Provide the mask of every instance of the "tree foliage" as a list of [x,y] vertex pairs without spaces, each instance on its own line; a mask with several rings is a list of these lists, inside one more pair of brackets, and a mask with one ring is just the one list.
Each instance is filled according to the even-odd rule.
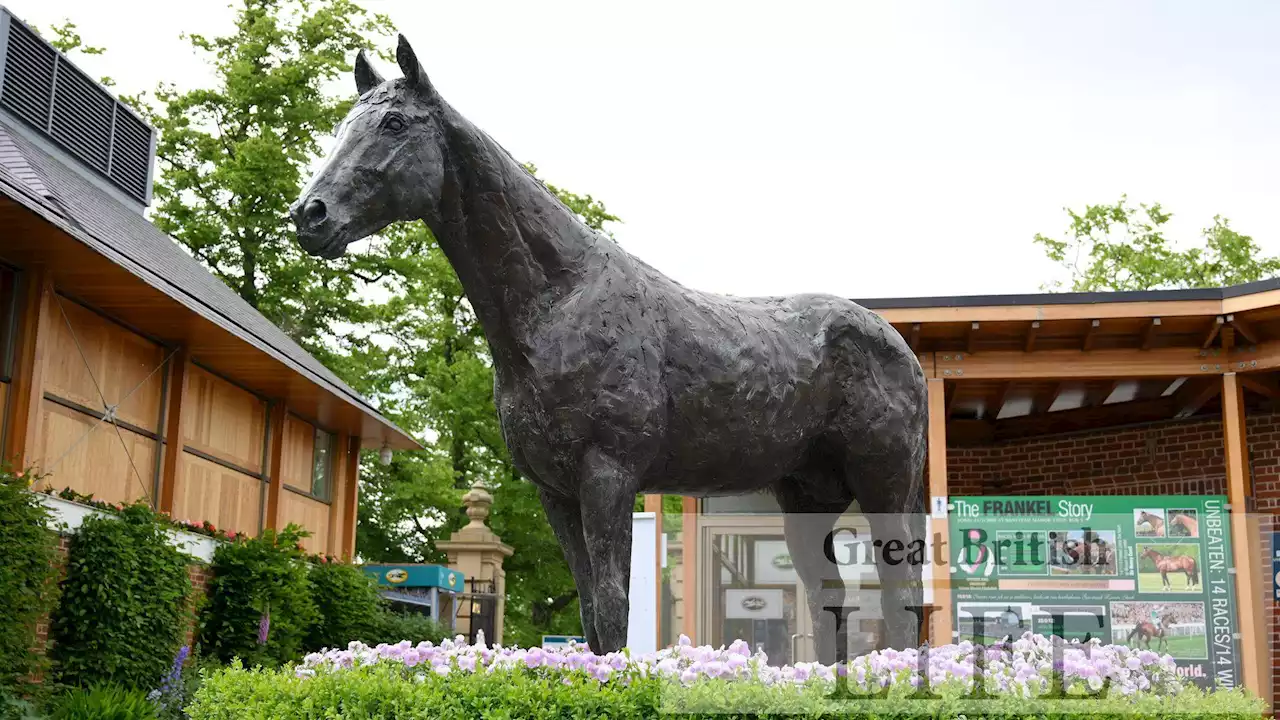
[[233,34],[221,37],[189,34],[191,45],[208,58],[217,80],[213,87],[183,90],[161,84],[154,95],[158,106],[147,114],[159,131],[157,150],[161,173],[155,185],[152,218],[238,294],[312,353],[329,362],[351,341],[342,331],[343,324],[369,317],[358,295],[359,278],[383,273],[385,256],[375,247],[334,262],[320,262],[302,252],[294,239],[287,211],[324,138],[349,109],[354,98],[325,93],[326,85],[346,77],[356,50],[371,47],[391,30],[389,20],[346,0],[239,0]]
[[1070,223],[1062,240],[1037,233],[1033,241],[1043,248],[1049,258],[1070,272],[1069,290],[1078,292],[1108,290],[1114,291],[1214,287],[1250,282],[1274,276],[1280,269],[1280,258],[1264,256],[1253,238],[1233,230],[1226,218],[1215,216],[1212,225],[1202,231],[1199,245],[1180,249],[1166,235],[1166,225],[1172,217],[1159,203],[1132,206],[1124,195],[1114,204],[1088,205],[1080,212],[1067,208]]
[[[152,219],[234,290],[411,434],[426,441],[423,451],[398,453],[389,467],[362,461],[357,551],[366,561],[445,561],[434,545],[462,525],[461,494],[477,480],[489,485],[496,498],[489,525],[517,550],[507,563],[508,641],[537,642],[541,633],[580,633],[574,584],[533,488],[511,465],[493,405],[493,368],[484,336],[457,277],[429,230],[420,222],[396,224],[339,261],[318,261],[301,252],[286,214],[310,166],[318,159],[323,138],[355,100],[349,62],[359,47],[376,47],[392,28],[385,17],[369,13],[350,0],[237,0],[235,31],[224,37],[189,36],[194,47],[210,60],[216,80],[212,87],[182,90],[161,84],[146,112],[159,131],[159,171]],[[548,185],[549,189],[588,225],[604,233],[617,220],[598,199]]]

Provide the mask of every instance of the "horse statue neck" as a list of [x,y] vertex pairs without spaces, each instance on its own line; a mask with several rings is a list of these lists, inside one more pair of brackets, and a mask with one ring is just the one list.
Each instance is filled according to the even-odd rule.
[[590,258],[599,256],[599,250],[618,247],[609,239],[585,226],[575,215],[495,141],[446,105],[443,115],[446,140],[445,173],[438,216],[424,218],[459,277],[464,290],[479,319],[500,369],[523,356],[544,311],[582,282]]

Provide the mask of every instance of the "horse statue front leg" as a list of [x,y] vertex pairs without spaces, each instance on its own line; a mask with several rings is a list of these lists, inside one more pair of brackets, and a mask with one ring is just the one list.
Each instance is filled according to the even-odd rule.
[[594,588],[590,556],[587,549],[583,526],[581,505],[578,499],[566,497],[539,488],[539,496],[545,512],[572,574],[578,594],[583,633],[593,650],[601,645],[595,629]]
[[632,541],[632,513],[638,486],[635,473],[608,453],[598,448],[591,448],[585,455],[582,462],[579,495],[582,528],[586,551],[589,560],[592,586],[594,641],[590,642],[592,650],[598,654],[620,651],[626,644],[629,615],[629,592]]

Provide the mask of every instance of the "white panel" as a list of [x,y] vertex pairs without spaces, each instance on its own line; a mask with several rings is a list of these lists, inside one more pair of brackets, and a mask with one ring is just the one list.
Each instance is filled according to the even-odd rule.
[[741,589],[725,589],[725,617],[731,619],[782,619],[784,615],[784,595],[782,589],[741,588]]
[[633,513],[633,535],[629,594],[630,606],[627,646],[633,654],[657,651],[657,630],[659,610],[657,588],[658,568],[656,524],[656,514],[652,512]]

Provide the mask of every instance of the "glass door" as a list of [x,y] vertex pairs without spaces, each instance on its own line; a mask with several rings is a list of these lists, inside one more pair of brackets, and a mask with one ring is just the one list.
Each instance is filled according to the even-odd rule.
[[[804,592],[785,542],[781,514],[713,514],[699,517],[700,548],[696,571],[700,582],[698,626],[700,642],[719,647],[739,639],[766,653],[772,666],[817,660],[812,621]],[[827,575],[844,587],[844,605],[852,610],[847,614],[847,637],[849,658],[864,654],[879,646],[883,633],[879,596],[879,581],[871,554],[862,546],[872,540],[865,518],[851,514],[841,518],[832,541],[838,567],[832,567]]]
[[699,619],[700,641],[716,647],[744,639],[753,651],[764,650],[771,665],[784,665],[809,659],[811,645],[805,642],[811,634],[808,610],[803,590],[790,560],[783,535],[781,518],[774,516],[735,516],[719,515],[700,517],[701,532],[698,573],[702,587]]

